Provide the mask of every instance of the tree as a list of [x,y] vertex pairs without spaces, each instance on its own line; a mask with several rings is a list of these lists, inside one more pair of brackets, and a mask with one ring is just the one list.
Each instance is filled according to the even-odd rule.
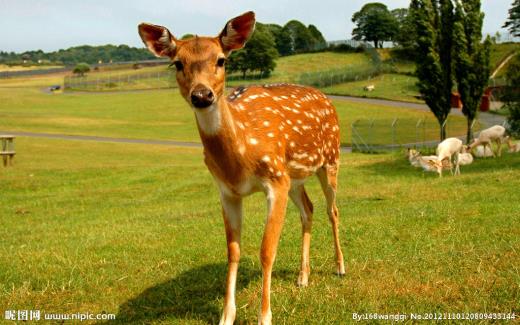
[[518,88],[520,84],[520,55],[517,54],[510,62],[507,69],[506,78],[508,82],[508,88],[507,93],[505,99],[507,102],[507,107],[509,112],[508,117],[509,132],[516,137],[520,137],[520,89]]
[[294,53],[301,53],[308,52],[313,50],[314,44],[314,39],[311,33],[304,24],[296,20],[290,20],[284,27],[285,31],[290,35],[291,39],[292,48]]
[[247,71],[260,71],[263,77],[269,76],[276,66],[275,59],[279,56],[275,46],[275,41],[273,36],[267,27],[261,23],[257,23],[253,34],[242,50],[238,51],[232,53],[229,59],[228,68],[229,72],[238,71],[242,72],[244,78],[246,75]]
[[509,11],[509,16],[503,27],[503,28],[507,28],[515,37],[520,37],[520,0],[515,0],[512,5],[512,6]]
[[451,110],[451,96],[453,84],[452,59],[454,18],[453,5],[450,0],[412,0],[410,6],[410,11],[417,33],[417,45],[415,57],[416,63],[416,74],[419,80],[418,85],[419,90],[433,114],[434,114],[440,126],[440,140],[446,139],[446,127],[445,123]]
[[375,48],[382,47],[382,42],[392,40],[394,37],[398,26],[397,21],[393,15],[389,11],[386,5],[379,3],[368,3],[363,6],[361,10],[357,12],[352,16],[352,20],[356,25],[352,32],[353,38],[356,40],[361,40],[373,42]]
[[264,26],[266,26],[274,37],[275,41],[275,45],[279,55],[284,56],[294,54],[291,35],[288,29],[284,29],[282,26],[274,24],[268,24]]
[[391,13],[394,17],[397,23],[397,31],[392,39],[398,46],[411,52],[413,52],[415,45],[416,36],[415,27],[408,9],[406,8],[399,8],[391,11]]
[[311,24],[307,27],[307,28],[313,39],[313,50],[319,50],[323,49],[327,47],[327,43],[321,32],[317,29],[317,27]]
[[454,62],[457,87],[463,106],[462,111],[467,119],[467,142],[469,143],[473,137],[472,127],[477,115],[484,89],[488,83],[490,74],[490,53],[491,41],[489,35],[484,43],[482,43],[482,30],[484,15],[481,11],[481,5],[480,0],[458,0],[456,7],[454,30]]
[[73,73],[78,75],[80,76],[84,76],[84,74],[90,71],[90,66],[86,63],[78,63],[73,70]]

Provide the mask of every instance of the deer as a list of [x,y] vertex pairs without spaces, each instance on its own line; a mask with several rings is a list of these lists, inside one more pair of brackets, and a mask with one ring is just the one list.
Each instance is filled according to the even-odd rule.
[[301,287],[307,286],[310,273],[309,255],[313,214],[313,206],[305,189],[305,180],[316,174],[325,196],[328,217],[331,221],[336,263],[336,273],[343,277],[345,270],[339,235],[339,214],[336,201],[340,152],[340,138],[338,118],[335,107],[323,93],[310,87],[290,84],[279,84],[239,87],[225,96],[226,61],[231,53],[242,48],[253,33],[255,25],[255,14],[249,11],[228,21],[217,37],[196,36],[184,40],[176,39],[167,28],[143,22],[138,27],[139,34],[146,47],[156,56],[169,58],[176,70],[176,78],[180,92],[194,113],[195,120],[203,147],[204,161],[219,190],[227,244],[228,265],[223,310],[219,324],[232,324],[236,316],[235,294],[237,271],[240,258],[241,228],[243,217],[242,204],[243,198],[255,192],[262,192],[266,195],[267,213],[260,249],[260,259],[262,271],[262,292],[258,324],[272,324],[270,285],[273,266],[289,199],[295,204],[299,211],[302,227],[302,242],[300,270],[297,283]]

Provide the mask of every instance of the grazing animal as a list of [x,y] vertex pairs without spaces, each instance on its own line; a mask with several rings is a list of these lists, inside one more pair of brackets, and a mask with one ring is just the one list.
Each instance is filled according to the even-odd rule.
[[[508,138],[506,136],[506,129],[502,126],[496,125],[481,131],[479,135],[468,148],[470,150],[480,145],[484,145],[484,148],[489,147],[492,153],[493,158],[498,155],[500,158],[502,149],[502,143],[506,142]],[[497,153],[495,154],[492,149],[492,144],[494,141],[497,145]]]
[[472,164],[474,159],[473,158],[472,154],[468,152],[464,153],[460,153],[458,156],[458,162],[460,166],[462,166]]
[[520,152],[520,142],[516,143],[513,143],[511,138],[508,138],[507,141],[507,143],[509,147],[509,152],[512,153],[516,153]]
[[195,37],[184,40],[177,39],[164,27],[145,23],[139,24],[139,34],[150,51],[157,56],[170,57],[177,71],[176,77],[181,94],[192,108],[204,150],[205,163],[219,188],[227,242],[228,266],[223,313],[219,324],[233,324],[236,315],[235,290],[240,251],[243,197],[259,191],[265,193],[268,210],[260,252],[262,272],[262,294],[259,324],[270,324],[272,319],[270,303],[271,275],[289,197],[299,209],[302,223],[302,242],[301,265],[298,281],[299,286],[307,286],[310,271],[309,252],[310,246],[313,206],[305,190],[304,183],[311,175],[317,175],[325,194],[327,211],[332,227],[334,242],[337,274],[344,275],[345,270],[339,235],[339,216],[336,200],[340,147],[338,119],[335,109],[328,98],[318,90],[302,86],[285,84],[241,87],[225,97],[225,63],[231,52],[242,48],[253,32],[255,23],[254,12],[248,12],[229,21],[217,37]]
[[453,173],[453,168],[450,168],[451,173],[455,175],[460,174],[459,159],[459,154],[462,150],[463,144],[461,140],[456,138],[447,138],[439,144],[436,150],[437,158],[435,165],[439,174],[439,177],[442,177],[442,173],[443,165],[442,161],[447,158],[451,164],[452,160],[455,164],[455,173]]
[[[414,149],[408,149],[408,158],[412,166],[421,168],[425,171],[430,172],[438,172],[436,165],[436,162],[438,157],[434,155],[426,156],[422,156],[419,152]],[[444,169],[451,169],[451,163],[447,158],[442,161],[443,166],[441,167]]]
[[[474,148],[473,152],[476,158],[477,157],[481,158],[486,157],[492,157],[494,154],[490,147],[484,147],[483,145],[479,145]],[[470,147],[465,147],[468,148]]]

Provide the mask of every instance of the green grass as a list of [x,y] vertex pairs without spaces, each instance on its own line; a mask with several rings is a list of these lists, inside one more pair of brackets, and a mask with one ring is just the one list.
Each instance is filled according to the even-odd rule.
[[[0,81],[0,129],[14,131],[42,132],[46,133],[152,139],[172,139],[182,141],[200,141],[196,128],[192,111],[176,89],[135,92],[120,92],[96,94],[72,93],[44,94],[39,87],[15,88],[11,87],[3,88]],[[408,120],[432,119],[430,112],[411,109],[335,100],[334,104],[337,109],[342,131],[341,140],[344,145],[350,144],[351,136],[351,123],[359,119],[371,119],[388,120],[390,125],[392,119],[397,118]],[[462,135],[465,131],[464,119],[458,116],[453,116],[453,135]],[[427,139],[437,139],[437,132],[435,131],[428,135]],[[410,132],[415,132],[415,123],[412,123]]]
[[[416,84],[417,82],[417,78],[405,75],[395,74],[385,74],[372,79],[353,82],[343,83],[321,89],[327,94],[346,95],[359,97],[376,98],[410,102],[423,103],[424,101],[416,98],[419,94]],[[365,91],[364,88],[369,85],[374,85],[375,87],[374,91]]]
[[262,83],[275,82],[291,82],[303,73],[308,73],[341,69],[346,69],[350,67],[369,65],[370,63],[370,59],[365,53],[350,53],[346,54],[342,53],[326,52],[322,52],[318,53],[310,53],[281,57],[276,60],[276,67],[270,78],[260,80]]
[[[0,192],[2,196],[0,263],[0,305],[3,309],[38,310],[57,313],[102,312],[118,314],[115,323],[190,324],[217,323],[223,302],[226,256],[224,232],[217,191],[203,163],[201,150],[159,146],[101,143],[18,138],[16,142],[18,153],[14,167],[0,169]],[[295,286],[299,265],[301,228],[296,210],[290,203],[274,269],[272,288],[273,324],[352,324],[352,313],[517,312],[520,295],[520,214],[517,203],[520,199],[520,155],[505,154],[501,159],[485,159],[463,168],[461,177],[447,176],[441,179],[411,167],[402,155],[371,155],[349,154],[341,157],[338,202],[341,218],[341,239],[348,273],[343,279],[334,275],[333,246],[323,198],[316,180],[311,180],[307,187],[315,208],[311,254],[311,274],[309,288],[300,289]],[[256,194],[246,200],[241,260],[237,293],[237,323],[255,323],[260,301],[261,282],[258,255],[264,219],[265,201],[262,195]]]

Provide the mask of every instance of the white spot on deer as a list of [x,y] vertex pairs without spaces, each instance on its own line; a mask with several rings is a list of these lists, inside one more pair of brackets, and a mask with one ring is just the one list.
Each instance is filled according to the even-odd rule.
[[265,121],[264,120],[263,125],[267,127],[268,126],[270,125],[269,121]]
[[241,144],[239,147],[239,152],[242,156],[245,152],[245,148],[246,149],[244,145]]
[[280,98],[276,96],[275,97],[274,95],[273,100],[277,101],[281,101],[281,98]]
[[307,153],[294,153],[293,156],[294,158],[299,159],[303,159],[309,156],[308,155]]
[[270,157],[268,155],[264,155],[262,158],[262,161],[266,162],[266,163],[271,161]]
[[277,171],[276,174],[277,177],[281,177],[282,176],[282,172],[281,171]]
[[258,144],[258,140],[255,138],[250,138],[249,140],[250,144],[254,145]]
[[291,141],[290,143],[290,147],[295,147],[295,142]]
[[292,121],[288,119],[286,121],[287,124],[292,125]]
[[274,133],[270,132],[266,134],[268,135],[266,136],[273,138],[274,138]]

